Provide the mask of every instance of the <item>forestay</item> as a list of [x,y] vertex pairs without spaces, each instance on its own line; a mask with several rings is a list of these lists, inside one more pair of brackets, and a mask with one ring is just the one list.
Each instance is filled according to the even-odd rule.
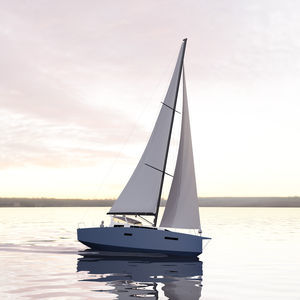
[[163,227],[181,228],[190,229],[200,229],[200,223],[198,203],[194,165],[190,127],[189,115],[184,70],[183,72],[183,106],[180,142],[174,176],[164,214],[160,226]]
[[168,139],[172,123],[172,115],[175,108],[178,87],[181,75],[185,44],[183,43],[181,47],[173,75],[164,101],[152,133],[145,150],[139,162],[130,179],[109,212],[109,214],[145,214],[154,215],[156,212],[157,204],[160,197],[160,187],[163,173],[162,173],[167,152],[168,144]]

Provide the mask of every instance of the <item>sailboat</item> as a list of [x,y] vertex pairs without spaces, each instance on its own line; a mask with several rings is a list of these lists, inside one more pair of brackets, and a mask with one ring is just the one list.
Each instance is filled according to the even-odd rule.
[[[93,249],[104,251],[156,254],[172,256],[197,256],[202,253],[203,240],[211,238],[202,236],[199,213],[192,145],[184,68],[184,61],[187,39],[184,39],[181,45],[174,71],[164,100],[152,133],[145,149],[130,179],[118,198],[114,203],[108,214],[112,216],[112,221],[109,227],[104,226],[89,228],[78,228],[77,235],[80,242]],[[171,175],[166,172],[167,161],[174,120],[177,113],[176,106],[181,79],[183,86],[180,141],[175,169],[171,186],[164,213],[159,226],[157,226],[160,205],[165,175]],[[153,221],[149,222],[149,218],[153,217]],[[150,225],[142,224],[146,222],[151,223]]]

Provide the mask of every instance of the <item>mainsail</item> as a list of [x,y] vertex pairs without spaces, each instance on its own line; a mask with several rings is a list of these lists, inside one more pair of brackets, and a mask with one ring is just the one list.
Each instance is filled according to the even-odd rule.
[[142,156],[137,166],[127,184],[110,210],[108,214],[129,214],[152,215],[157,215],[158,205],[161,195],[162,182],[164,175],[166,163],[166,159],[168,151],[175,109],[183,62],[186,43],[185,39],[181,47],[173,75],[164,101],[150,138]]
[[200,223],[198,203],[194,165],[190,127],[189,114],[188,108],[186,87],[184,70],[183,73],[183,105],[180,142],[177,159],[173,181],[171,187],[164,214],[162,218],[160,226],[163,227],[181,228],[190,229],[200,229]]

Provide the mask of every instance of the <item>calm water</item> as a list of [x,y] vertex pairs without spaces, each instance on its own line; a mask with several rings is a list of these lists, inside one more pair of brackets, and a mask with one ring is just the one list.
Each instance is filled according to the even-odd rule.
[[83,251],[87,248],[76,241],[76,229],[79,222],[98,227],[102,219],[108,222],[105,208],[0,208],[0,215],[0,299],[139,299],[144,296],[153,299],[204,299],[217,300],[278,299],[283,300],[300,299],[300,209],[288,208],[204,208],[200,210],[204,234],[213,238],[199,258],[193,261],[153,260],[137,257],[133,259],[125,258],[120,259],[100,256],[99,253]]

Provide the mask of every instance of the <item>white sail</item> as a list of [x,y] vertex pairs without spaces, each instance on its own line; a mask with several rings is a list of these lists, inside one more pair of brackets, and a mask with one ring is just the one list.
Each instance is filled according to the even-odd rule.
[[185,42],[183,42],[179,54],[173,75],[168,89],[167,94],[162,106],[157,120],[145,150],[139,162],[130,179],[118,198],[113,205],[108,214],[155,214],[160,196],[161,183],[166,156],[169,143],[169,136],[172,124],[173,115],[173,111],[175,108],[179,84],[181,75],[183,60],[185,49]]
[[195,175],[192,145],[187,98],[185,79],[184,70],[183,72],[183,107],[180,142],[174,176],[164,214],[160,226],[163,227],[182,228],[189,229],[200,229],[200,223],[197,193]]

